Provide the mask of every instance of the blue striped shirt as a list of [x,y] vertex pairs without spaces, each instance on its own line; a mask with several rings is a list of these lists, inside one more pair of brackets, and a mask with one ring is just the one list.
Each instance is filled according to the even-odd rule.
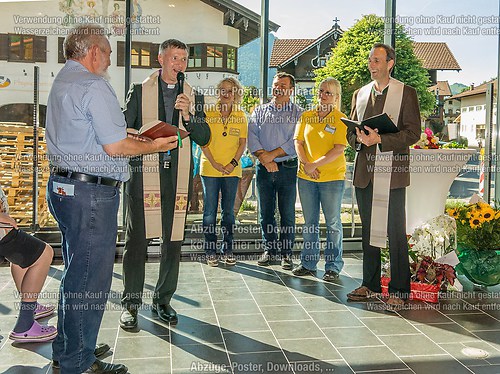
[[111,144],[126,138],[126,122],[115,93],[110,84],[103,78],[90,72],[79,62],[72,60],[68,60],[53,82],[47,105],[46,130],[47,151],[51,165],[72,171],[113,178],[118,180],[125,181],[129,180],[128,159],[124,157],[111,157],[103,150],[103,145]]
[[268,151],[281,147],[287,155],[275,159],[274,161],[279,162],[287,160],[296,157],[296,153],[293,138],[296,125],[303,111],[299,106],[290,102],[284,105],[280,108],[277,107],[273,101],[256,107],[250,118],[248,129],[248,148],[252,154],[261,149]]

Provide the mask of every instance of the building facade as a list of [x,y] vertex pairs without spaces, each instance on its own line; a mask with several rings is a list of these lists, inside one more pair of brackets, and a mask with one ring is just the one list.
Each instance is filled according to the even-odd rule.
[[[0,91],[3,97],[2,104],[15,103],[29,103],[33,101],[33,65],[40,66],[40,103],[45,104],[54,78],[65,62],[62,51],[64,37],[72,26],[79,23],[98,23],[104,26],[108,34],[112,48],[111,65],[108,70],[111,82],[120,100],[124,100],[127,89],[124,84],[125,63],[125,0],[51,0],[36,2],[36,9],[31,2],[0,2],[1,13],[11,15],[4,18],[0,26]],[[159,0],[132,0],[132,30],[132,65],[131,82],[139,82],[159,67],[157,59],[159,44],[166,39],[174,37],[189,44],[189,61],[186,79],[191,85],[207,92],[226,76],[238,76],[237,49],[243,44],[258,38],[260,16],[233,1],[186,0],[170,0],[166,2]],[[275,31],[280,27],[270,21],[270,31]]]
[[[469,146],[477,147],[480,146],[484,146],[485,139],[487,111],[486,95],[487,85],[492,82],[487,82],[456,95],[452,96],[450,100],[460,100],[460,116],[454,120],[459,123],[459,136],[467,138]],[[492,122],[496,124],[496,103],[492,104],[493,109]],[[495,89],[497,84],[495,79],[494,84]]]

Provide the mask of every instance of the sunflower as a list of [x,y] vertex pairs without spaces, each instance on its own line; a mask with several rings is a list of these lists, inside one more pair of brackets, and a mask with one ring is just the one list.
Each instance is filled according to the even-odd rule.
[[494,218],[497,219],[499,219],[500,217],[500,210],[498,211],[497,211]]
[[479,218],[471,218],[469,221],[470,226],[473,230],[474,229],[478,228],[481,224],[482,223]]
[[449,215],[454,218],[457,219],[458,219],[459,215],[460,215],[460,211],[456,208],[452,208],[447,210],[448,215]]
[[487,209],[491,209],[491,206],[488,204],[484,202],[481,201],[479,202],[475,205],[476,209],[480,210]]
[[495,215],[495,211],[490,207],[486,208],[485,208],[482,213],[482,218],[483,216],[484,221],[490,221],[494,219]]
[[467,211],[466,216],[466,218],[473,219],[481,217],[481,215],[482,215],[480,210],[477,210],[473,208],[469,211]]

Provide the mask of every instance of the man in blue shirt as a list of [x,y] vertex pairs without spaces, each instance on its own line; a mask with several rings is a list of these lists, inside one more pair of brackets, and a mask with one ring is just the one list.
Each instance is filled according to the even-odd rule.
[[104,29],[97,25],[80,25],[71,30],[64,42],[64,52],[67,62],[55,79],[48,100],[47,108],[46,135],[48,154],[51,165],[51,173],[48,184],[48,197],[49,209],[56,220],[62,233],[62,253],[65,267],[61,281],[58,310],[58,334],[53,343],[53,367],[61,366],[61,373],[127,373],[128,369],[123,365],[106,363],[95,358],[95,346],[111,283],[116,248],[117,226],[117,214],[120,198],[120,184],[129,179],[127,156],[171,150],[177,146],[177,137],[160,138],[153,141],[142,141],[127,137],[125,120],[115,93],[111,86],[104,78],[110,63],[111,48]]
[[[273,78],[273,98],[271,102],[257,107],[252,114],[249,122],[248,141],[248,148],[257,157],[259,162],[256,167],[256,177],[259,199],[260,221],[264,246],[264,253],[258,261],[258,265],[266,266],[277,259],[278,249],[281,253],[281,265],[284,270],[289,270],[293,269],[292,256],[292,251],[295,238],[295,215],[297,160],[293,138],[296,124],[302,112],[302,108],[290,102],[290,97],[294,90],[295,80],[293,76],[287,73],[281,72]],[[276,204],[277,202],[280,215],[280,227],[277,226],[275,215]]]

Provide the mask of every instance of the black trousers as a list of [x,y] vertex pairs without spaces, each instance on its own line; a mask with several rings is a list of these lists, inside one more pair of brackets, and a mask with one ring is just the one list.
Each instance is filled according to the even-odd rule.
[[[410,276],[408,250],[408,245],[406,235],[405,188],[391,189],[389,199],[388,224],[388,232],[390,259],[390,264],[391,280],[389,286],[389,292],[404,299],[408,298],[410,290]],[[363,280],[362,285],[367,287],[374,292],[381,292],[380,278],[381,276],[381,265],[380,248],[371,246],[370,241],[371,215],[372,210],[373,184],[370,182],[366,188],[355,188],[357,202],[362,224],[363,271]]]
[[[162,198],[161,204],[163,235],[161,247],[161,254],[158,278],[153,274],[146,279],[145,267],[149,239],[146,240],[143,196],[142,173],[132,173],[130,181],[125,184],[126,214],[126,229],[125,244],[123,256],[123,280],[124,288],[122,299],[122,306],[142,304],[143,289],[147,279],[146,292],[152,294],[153,303],[162,304],[169,304],[177,288],[181,254],[182,241],[170,241],[173,219],[176,183],[175,179],[176,165],[170,169],[160,169],[161,193]],[[156,284],[154,288],[150,283],[154,283],[156,279]]]

